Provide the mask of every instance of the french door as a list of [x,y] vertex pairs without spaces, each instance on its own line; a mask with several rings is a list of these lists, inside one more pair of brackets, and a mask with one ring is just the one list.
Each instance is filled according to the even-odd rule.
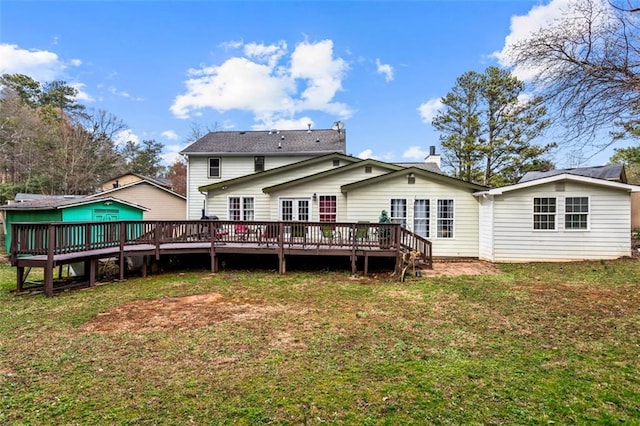
[[310,199],[306,198],[282,198],[280,201],[280,219],[284,221],[309,221],[310,217]]

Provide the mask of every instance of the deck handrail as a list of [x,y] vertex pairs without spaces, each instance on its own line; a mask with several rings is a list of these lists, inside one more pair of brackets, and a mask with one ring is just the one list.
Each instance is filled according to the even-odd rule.
[[12,265],[20,257],[42,255],[49,256],[112,248],[122,251],[125,246],[147,244],[158,250],[162,244],[190,242],[217,244],[234,243],[263,245],[284,248],[309,248],[327,246],[357,250],[375,249],[417,252],[428,266],[432,265],[432,246],[430,241],[405,229],[398,224],[381,224],[373,222],[317,222],[295,221],[238,221],[216,220],[183,220],[155,221],[60,222],[44,223],[40,222],[12,223],[11,259]]
[[400,245],[402,250],[408,252],[418,252],[422,261],[424,261],[428,268],[432,268],[433,264],[432,243],[428,239],[409,231],[404,228],[401,228],[401,240]]

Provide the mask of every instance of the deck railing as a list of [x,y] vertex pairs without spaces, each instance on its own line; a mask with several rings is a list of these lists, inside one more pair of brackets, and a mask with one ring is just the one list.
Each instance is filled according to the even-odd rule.
[[365,222],[322,222],[262,221],[185,220],[181,221],[127,221],[48,223],[12,223],[11,260],[23,256],[64,254],[108,248],[123,247],[127,245],[149,244],[157,247],[161,244],[195,242],[220,244],[231,243],[244,245],[254,244],[270,246],[304,248],[325,247],[359,249],[413,250],[421,252],[426,258],[431,259],[431,242],[407,231],[397,224],[384,224]]

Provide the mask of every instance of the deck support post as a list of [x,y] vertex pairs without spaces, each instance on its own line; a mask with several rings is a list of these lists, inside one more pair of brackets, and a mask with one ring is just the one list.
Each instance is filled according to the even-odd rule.
[[50,223],[48,226],[47,255],[47,258],[44,269],[44,290],[45,294],[49,297],[53,297],[53,279],[54,259],[55,245],[56,247],[55,230],[54,225]]
[[142,272],[142,277],[145,278],[147,277],[147,268],[148,256],[144,255],[146,256],[142,256],[142,268],[141,266]]
[[24,267],[19,266],[16,268],[17,274],[17,292],[19,293],[23,291],[24,287],[25,274],[24,273]]
[[365,276],[368,275],[368,263],[369,259],[368,252],[365,252],[364,259],[364,274]]
[[97,265],[98,259],[93,258],[89,260],[88,264],[89,283],[90,287],[92,287],[96,285],[96,281]]

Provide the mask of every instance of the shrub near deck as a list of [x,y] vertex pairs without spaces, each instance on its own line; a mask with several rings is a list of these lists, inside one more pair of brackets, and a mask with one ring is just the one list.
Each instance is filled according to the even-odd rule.
[[572,423],[636,421],[640,404],[640,381],[637,376],[640,335],[640,265],[636,260],[569,264],[505,265],[494,275],[413,278],[402,284],[385,276],[364,278],[337,273],[302,273],[191,272],[134,280],[67,293],[51,298],[11,295],[13,269],[1,267],[0,324],[0,424],[141,424],[282,423],[289,424],[335,422],[363,424],[374,423]]

